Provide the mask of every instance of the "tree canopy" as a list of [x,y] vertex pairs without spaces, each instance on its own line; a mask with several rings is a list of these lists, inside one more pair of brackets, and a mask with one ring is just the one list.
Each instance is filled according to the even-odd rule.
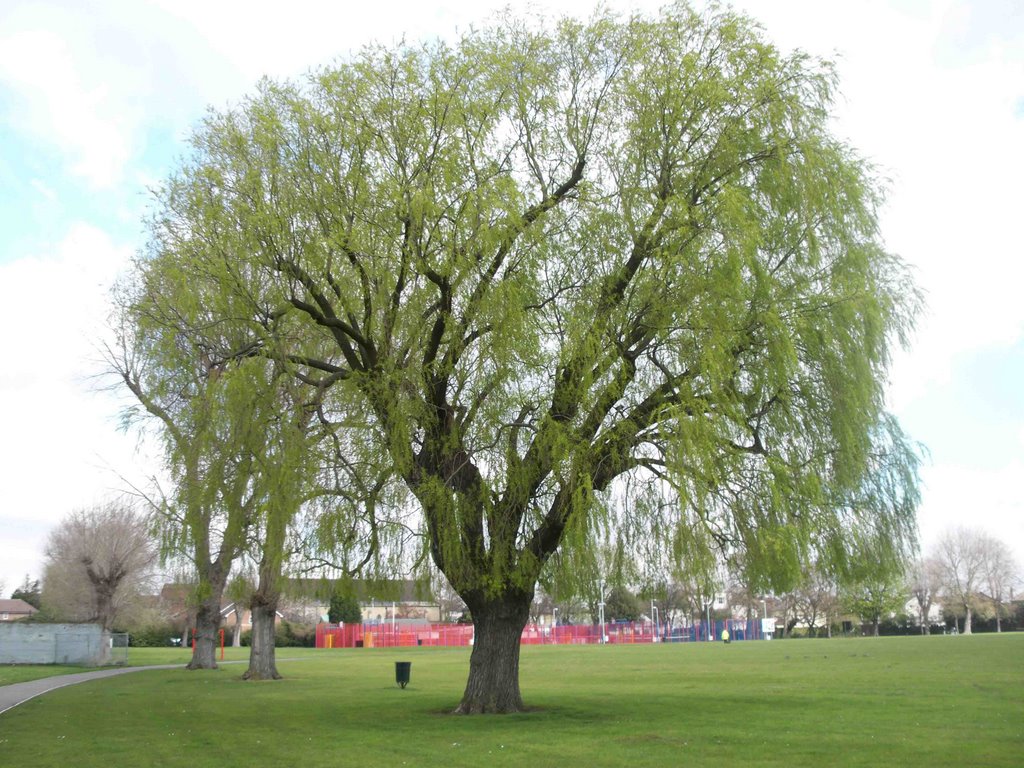
[[358,601],[354,596],[337,592],[331,596],[329,608],[329,621],[333,623],[345,622],[350,623],[358,623],[362,621],[362,612]]
[[42,597],[41,588],[39,580],[31,580],[27,573],[20,587],[14,590],[10,595],[11,599],[20,599],[37,609],[41,608]]
[[287,365],[300,383],[329,392],[322,406],[352,446],[389,464],[417,501],[429,553],[471,610],[477,633],[462,713],[519,710],[518,640],[538,578],[554,554],[583,548],[609,528],[657,540],[678,559],[741,550],[752,579],[783,586],[810,560],[839,573],[860,550],[895,559],[914,537],[915,455],[883,404],[883,388],[892,343],[906,339],[918,296],[900,261],[884,249],[877,228],[880,187],[868,164],[828,132],[835,78],[828,64],[773,48],[753,21],[718,8],[701,15],[678,3],[654,18],[599,13],[587,23],[566,19],[549,28],[509,19],[450,43],[373,47],[297,82],[266,82],[235,108],[211,112],[192,138],[192,153],[159,190],[148,252],[139,264],[145,297],[175,308],[164,320],[214,361],[267,357]]
[[157,546],[150,532],[150,520],[135,509],[131,501],[126,499],[113,499],[71,512],[50,532],[45,549],[43,604],[49,612],[64,620],[97,622],[106,631],[111,630],[119,618],[147,592],[157,560]]

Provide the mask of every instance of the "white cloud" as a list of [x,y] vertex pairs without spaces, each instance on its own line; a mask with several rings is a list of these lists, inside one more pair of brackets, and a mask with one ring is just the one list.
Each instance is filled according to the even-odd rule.
[[962,526],[981,529],[1005,541],[1015,553],[1019,563],[1024,566],[1024,499],[1019,492],[1020,478],[1024,476],[1024,462],[1017,456],[1003,466],[986,469],[949,465],[927,467],[921,472],[924,483],[924,499],[919,514],[922,550],[927,553],[946,530]]
[[57,201],[57,196],[56,192],[40,179],[33,179],[30,183],[33,189],[35,189],[47,202],[52,203]]
[[0,578],[12,584],[26,573],[39,574],[46,531],[72,509],[92,502],[125,485],[118,475],[126,475],[136,482],[147,473],[135,453],[135,438],[115,432],[116,405],[111,397],[95,392],[91,376],[96,372],[94,343],[104,322],[108,286],[130,257],[131,249],[114,243],[99,228],[77,223],[49,253],[0,265],[0,326],[6,329],[0,340],[0,359],[5,360],[0,382],[0,418],[4,439],[0,441],[0,462],[5,480],[0,485],[0,514],[4,521],[4,555],[0,560]]
[[72,172],[95,187],[111,187],[119,181],[133,144],[133,129],[138,119],[129,106],[118,102],[104,83],[85,81],[80,53],[69,46],[68,38],[50,29],[31,28],[14,31],[0,39],[0,84],[14,96],[4,117],[18,132],[53,144],[69,159]]

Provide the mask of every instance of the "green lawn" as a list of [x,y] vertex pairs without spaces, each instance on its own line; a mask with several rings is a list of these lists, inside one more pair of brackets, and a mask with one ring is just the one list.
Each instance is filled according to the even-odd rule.
[[[535,710],[517,716],[464,718],[445,714],[458,702],[468,663],[468,651],[420,648],[317,651],[280,649],[279,656],[300,658],[279,664],[286,680],[270,683],[241,682],[241,667],[228,665],[215,672],[151,671],[69,687],[43,696],[0,716],[0,755],[4,764],[23,766],[304,766],[569,766],[890,765],[1021,765],[1024,752],[1024,634],[963,637],[900,638],[595,647],[524,647],[521,678],[524,697]],[[412,660],[412,684],[403,691],[393,683],[393,661]]]
[[[44,665],[0,665],[0,686],[55,676],[90,671],[95,668],[79,666]],[[139,666],[176,664],[187,665],[192,652],[188,649],[168,648],[129,648],[127,666]],[[225,648],[224,657],[225,661],[248,661],[249,648]],[[289,658],[305,656],[315,653],[314,649],[279,649],[280,658]]]

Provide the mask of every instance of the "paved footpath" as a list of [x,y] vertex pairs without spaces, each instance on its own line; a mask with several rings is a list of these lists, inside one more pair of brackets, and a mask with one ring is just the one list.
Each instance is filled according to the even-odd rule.
[[[0,715],[24,702],[55,689],[96,679],[147,670],[185,669],[185,665],[179,664],[113,668],[73,674],[61,675],[24,682],[0,686]],[[249,664],[248,660],[219,661],[218,666],[237,664]],[[286,662],[306,660],[312,657],[301,657],[297,659],[281,658],[276,662]]]
[[96,679],[147,670],[160,669],[183,669],[184,665],[178,664],[172,665],[156,665],[132,667],[125,667],[54,676],[25,682],[0,686],[0,714],[5,712],[31,699],[55,689]]

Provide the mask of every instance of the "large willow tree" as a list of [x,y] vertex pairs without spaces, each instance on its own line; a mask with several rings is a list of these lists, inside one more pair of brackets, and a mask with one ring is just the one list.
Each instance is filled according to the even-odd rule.
[[207,346],[219,359],[261,354],[289,363],[300,382],[330,389],[332,403],[366,425],[357,439],[387,458],[419,503],[430,555],[471,609],[477,633],[460,713],[509,712],[523,708],[518,682],[519,640],[538,577],[555,552],[568,560],[613,515],[685,554],[717,546],[745,552],[748,568],[762,580],[785,584],[811,556],[838,571],[862,547],[894,557],[913,538],[914,460],[901,434],[884,410],[883,387],[891,347],[911,324],[916,295],[897,259],[883,250],[877,229],[878,186],[866,164],[827,131],[834,77],[829,67],[799,54],[780,54],[748,19],[717,10],[703,17],[678,4],[657,18],[567,20],[550,29],[509,21],[449,44],[368,49],[299,83],[267,83],[235,109],[211,113],[194,137],[194,152],[164,186],[154,218],[147,274],[179,274],[178,289],[208,297],[190,332],[202,337],[215,322],[246,323],[252,340],[238,348]]

